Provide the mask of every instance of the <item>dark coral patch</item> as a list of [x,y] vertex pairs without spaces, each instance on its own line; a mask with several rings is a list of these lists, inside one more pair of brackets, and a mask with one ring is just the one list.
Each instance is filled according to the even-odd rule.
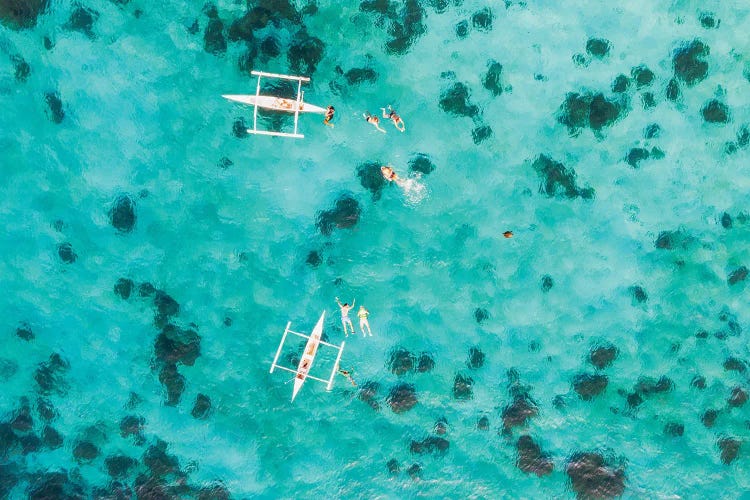
[[199,419],[206,419],[209,415],[212,406],[210,398],[208,396],[199,393],[196,398],[191,414],[194,418]]
[[126,233],[130,232],[134,227],[136,222],[135,203],[133,199],[128,194],[122,194],[115,200],[109,212],[109,215],[112,226],[121,232]]
[[388,182],[383,176],[381,171],[381,167],[380,163],[369,162],[358,165],[356,173],[362,187],[363,187],[372,193],[373,200],[376,201],[380,199],[383,190]]
[[606,127],[610,127],[627,112],[626,107],[618,102],[609,100],[601,93],[594,94],[590,93],[581,94],[577,93],[568,93],[558,112],[558,122],[567,127],[571,135],[577,135],[582,128],[590,127],[594,132],[599,132]]
[[478,369],[482,367],[484,363],[485,359],[485,354],[477,347],[471,347],[469,350],[469,354],[467,362],[467,366],[472,369]]
[[718,440],[717,445],[721,452],[720,457],[723,464],[729,465],[738,457],[741,446],[741,442],[737,439],[726,437],[728,438],[722,438]]
[[397,475],[400,471],[400,467],[399,462],[395,459],[391,459],[387,462],[386,467],[388,471],[390,475]]
[[647,396],[669,392],[674,389],[674,382],[669,377],[661,376],[658,380],[651,377],[643,376],[638,378],[638,380],[634,388],[634,390],[640,394]]
[[734,285],[738,283],[742,282],[746,280],[748,275],[748,268],[745,266],[740,266],[729,274],[727,281],[729,285]]
[[626,75],[620,74],[615,79],[612,84],[611,89],[612,87],[612,92],[617,93],[623,93],[627,91],[630,86],[630,79]]
[[724,212],[721,217],[720,221],[723,228],[727,229],[731,229],[733,225],[732,219],[731,215],[726,212]]
[[322,264],[323,260],[318,251],[311,250],[308,254],[305,260],[306,264],[313,268],[317,268]]
[[477,29],[481,31],[490,31],[492,28],[493,17],[492,12],[488,7],[486,7],[472,14],[472,25]]
[[141,434],[144,428],[145,424],[145,419],[141,416],[130,415],[122,418],[119,425],[121,437],[127,437],[132,435],[137,437]]
[[728,400],[728,405],[731,407],[741,407],[747,402],[748,398],[748,394],[745,390],[740,387],[734,387]]
[[628,164],[632,167],[637,169],[640,165],[640,162],[649,158],[650,154],[649,150],[642,148],[632,148],[628,153],[625,159]]
[[105,458],[105,466],[109,475],[114,478],[125,478],[129,473],[130,469],[136,466],[138,462],[134,459],[125,455],[115,455]]
[[489,313],[486,309],[482,308],[476,308],[474,312],[474,316],[475,320],[478,324],[482,324],[483,322],[489,318]]
[[175,364],[171,363],[164,365],[159,374],[159,380],[162,385],[164,385],[167,391],[167,399],[165,403],[168,406],[176,406],[179,402],[182,394],[185,388],[185,378],[181,375],[179,373]]
[[706,381],[705,377],[699,375],[695,375],[691,381],[691,387],[698,388],[696,389],[702,390],[706,388]]
[[377,412],[380,408],[380,406],[376,399],[380,386],[377,382],[372,381],[368,381],[360,387],[357,395],[360,400],[366,403],[373,409]]
[[503,93],[502,78],[502,65],[498,62],[494,60],[490,60],[488,63],[488,71],[484,76],[482,82],[484,87],[494,96],[498,96]]
[[422,373],[430,372],[434,369],[435,363],[434,359],[430,355],[426,353],[422,353],[419,357],[417,365],[417,372]]
[[533,473],[540,477],[550,474],[553,471],[554,465],[548,454],[542,452],[541,448],[529,435],[521,435],[516,443],[517,457],[516,466],[522,471],[526,473]]
[[409,169],[411,172],[415,172],[419,173],[423,175],[427,175],[434,171],[436,167],[428,155],[424,154],[418,153],[411,158],[409,162]]
[[591,38],[587,40],[586,47],[586,52],[590,55],[597,58],[601,59],[605,57],[609,54],[611,48],[611,44],[608,40],[601,38]]
[[478,419],[477,424],[477,429],[480,430],[485,431],[489,430],[490,424],[489,419],[487,416],[483,416]]
[[573,388],[582,400],[589,401],[604,391],[608,384],[608,379],[605,375],[599,374],[590,374],[582,373],[575,376],[572,382]]
[[548,275],[544,275],[542,278],[541,283],[541,290],[545,293],[549,292],[552,288],[554,285],[554,281],[552,277]]
[[48,117],[54,124],[61,124],[65,116],[65,114],[62,101],[58,93],[54,92],[49,92],[45,94],[45,101],[48,107],[46,111]]
[[74,251],[71,244],[67,242],[59,244],[57,248],[59,258],[66,264],[71,264],[76,262],[78,256]]
[[673,67],[675,77],[681,80],[690,87],[705,79],[708,73],[708,63],[703,59],[709,55],[710,51],[709,47],[699,40],[696,39],[682,44],[673,52]]
[[647,126],[644,130],[644,138],[649,139],[658,138],[661,133],[661,128],[658,124],[654,123]]
[[609,498],[621,496],[625,488],[625,473],[623,469],[609,465],[605,462],[604,456],[597,452],[576,452],[570,459],[566,467],[566,472],[571,481],[572,488],[580,498]]
[[63,436],[56,430],[49,426],[45,426],[42,432],[42,442],[44,446],[52,450],[60,448],[63,444],[64,440]]
[[22,83],[26,82],[31,72],[31,68],[29,64],[19,55],[15,55],[11,57],[14,68],[14,76],[17,82]]
[[84,462],[89,462],[99,456],[100,452],[97,446],[92,443],[88,441],[83,440],[78,442],[74,445],[73,452],[74,457],[79,463]]
[[354,68],[347,71],[344,75],[344,77],[349,85],[358,85],[364,83],[373,83],[377,81],[378,75],[375,71],[369,68]]
[[449,441],[443,438],[435,436],[431,436],[419,441],[412,441],[410,445],[410,452],[417,454],[430,454],[442,456],[449,450]]
[[592,365],[599,369],[602,369],[607,367],[617,358],[619,351],[614,345],[608,344],[597,346],[591,350],[589,358]]
[[290,66],[294,74],[312,75],[315,71],[325,51],[325,44],[319,38],[309,35],[305,29],[300,29],[294,37],[292,44],[287,53]]
[[387,402],[394,413],[403,413],[412,409],[417,403],[417,399],[415,387],[411,384],[401,383],[392,388],[387,398]]
[[462,39],[467,37],[469,33],[469,24],[467,20],[463,20],[457,23],[455,27],[455,31],[457,38]]
[[628,288],[628,292],[629,291],[634,302],[639,303],[644,303],[648,301],[648,295],[644,289],[639,285],[634,285]]
[[161,440],[157,440],[156,444],[149,447],[144,454],[142,461],[151,472],[154,477],[161,477],[179,472],[179,462],[175,456],[167,454],[167,443]]
[[655,242],[655,248],[660,249],[671,250],[683,245],[687,242],[687,238],[685,234],[678,230],[679,231],[663,231],[659,233]]
[[670,422],[665,425],[664,430],[664,434],[668,436],[675,437],[681,437],[684,432],[684,425],[681,423],[674,422]]
[[673,102],[679,100],[681,96],[681,92],[679,84],[677,79],[673,78],[668,82],[665,92],[667,99]]
[[33,377],[37,383],[39,392],[44,395],[55,393],[63,395],[67,392],[67,385],[63,378],[64,374],[69,370],[69,364],[58,353],[53,353],[47,362],[40,363]]
[[333,209],[322,211],[317,214],[316,221],[316,226],[323,235],[327,236],[331,235],[334,229],[344,229],[353,227],[359,220],[361,209],[358,201],[349,195],[343,195],[336,201]]
[[745,373],[746,369],[747,369],[746,364],[744,361],[734,357],[730,357],[725,360],[723,364],[723,368],[727,371],[735,371],[741,373]]
[[457,374],[454,379],[453,391],[452,391],[454,399],[461,401],[470,400],[473,396],[473,379],[467,376],[461,374]]
[[195,331],[188,329],[183,329],[171,324],[167,324],[155,341],[154,351],[158,360],[168,363],[175,363],[179,362],[186,365],[191,366],[200,355],[200,337]]
[[647,66],[641,65],[631,69],[631,74],[636,84],[636,88],[639,89],[650,86],[655,78],[654,74]]
[[714,426],[715,422],[718,417],[719,413],[717,410],[711,409],[707,409],[700,418],[702,422],[705,427],[710,428]]
[[134,288],[134,284],[132,280],[125,278],[119,278],[114,286],[114,291],[116,295],[120,296],[123,300],[127,300],[130,296]]
[[439,106],[444,112],[460,116],[473,117],[479,113],[479,107],[470,103],[470,93],[468,87],[464,84],[460,82],[456,82],[440,94]]
[[0,20],[5,25],[13,29],[26,29],[35,26],[37,21],[38,16],[43,14],[46,10],[50,0],[0,0]]
[[79,5],[75,5],[68,22],[65,26],[66,29],[73,31],[77,31],[92,39],[96,37],[93,31],[93,26],[99,17],[99,13],[92,9]]
[[725,124],[730,121],[730,112],[727,105],[715,99],[713,99],[705,104],[701,111],[704,121],[708,123],[716,123]]
[[399,16],[391,14],[392,22],[388,30],[388,34],[392,37],[386,44],[386,50],[388,54],[401,55],[406,54],[419,37],[426,32],[426,27],[423,23],[424,12],[418,0],[405,0],[404,4]]
[[26,323],[21,323],[16,329],[16,336],[24,340],[29,341],[34,340],[35,336],[30,326]]
[[415,367],[415,358],[413,354],[407,350],[402,348],[397,348],[390,353],[390,358],[388,364],[389,370],[395,375],[400,376],[412,372]]
[[542,179],[540,187],[540,191],[550,197],[554,197],[560,195],[570,198],[580,197],[586,199],[591,199],[594,195],[593,187],[581,188],[576,185],[576,174],[574,170],[566,168],[563,164],[554,160],[547,156],[542,154],[535,159],[532,165],[533,168]]
[[473,142],[477,145],[481,143],[490,138],[493,134],[492,128],[488,125],[480,125],[482,126],[475,127],[472,131],[472,138]]
[[513,402],[506,406],[502,412],[503,425],[506,430],[518,426],[522,426],[526,424],[529,419],[538,415],[538,409],[534,402],[528,397],[523,395],[519,395],[514,398]]
[[174,316],[179,315],[180,307],[178,302],[163,291],[157,290],[154,295],[154,304],[157,309],[158,314],[164,318],[168,318]]

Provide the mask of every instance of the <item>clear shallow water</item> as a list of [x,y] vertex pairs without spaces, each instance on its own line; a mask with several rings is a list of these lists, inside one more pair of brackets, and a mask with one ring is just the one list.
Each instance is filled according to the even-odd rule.
[[[746,282],[727,283],[731,273],[747,263],[748,151],[737,137],[748,118],[748,8],[740,3],[596,6],[583,2],[492,5],[492,29],[481,31],[470,18],[486,5],[469,1],[440,10],[423,4],[423,32],[402,55],[386,51],[393,18],[363,11],[358,3],[322,5],[301,21],[326,46],[305,94],[310,103],[336,105],[335,129],[323,127],[318,117],[301,118],[302,142],[233,135],[233,121],[253,113],[218,96],[252,90],[255,82],[237,66],[246,44],[230,41],[218,56],[205,51],[204,34],[209,21],[199,5],[100,2],[84,4],[99,13],[88,35],[65,27],[76,10],[57,1],[27,30],[2,29],[0,63],[3,253],[2,404],[4,495],[19,499],[54,483],[44,472],[65,471],[67,494],[93,496],[113,487],[105,459],[122,454],[138,461],[120,481],[145,497],[147,476],[169,495],[197,496],[196,490],[220,483],[234,497],[291,497],[303,493],[365,497],[574,497],[577,484],[565,473],[577,452],[601,453],[613,471],[623,470],[626,497],[742,496],[748,488],[745,409],[726,406],[734,387],[747,390],[747,374],[725,369],[727,358],[747,359]],[[293,405],[287,376],[267,371],[285,323],[307,332],[323,309],[328,310],[327,333],[334,343],[342,340],[333,296],[367,305],[375,337],[348,339],[342,363],[360,384],[377,382],[376,412],[340,377],[332,394],[308,383]],[[147,281],[180,304],[172,323],[200,334],[200,355],[191,366],[176,364],[186,384],[177,404],[168,406],[154,347],[159,332],[152,297],[139,297],[137,286]],[[373,196],[356,175],[361,164],[390,164],[405,178],[416,154],[427,154],[436,170],[418,179],[425,196],[413,200],[392,185]],[[596,132],[584,125],[575,134],[560,122],[561,106],[570,92],[597,94],[623,106],[619,118]],[[681,97],[674,102],[666,97],[675,48],[697,38],[710,48],[706,77],[692,86],[680,82]],[[533,163],[542,154],[574,171],[576,189],[594,188],[594,199],[546,195]],[[286,20],[255,35],[279,37],[281,55],[255,57],[254,68],[292,73],[286,53],[301,25]],[[362,210],[355,226],[321,235],[315,217],[348,193]],[[56,352],[66,361],[46,399],[58,413],[48,424],[37,408],[39,368]],[[521,435],[530,435],[554,467],[543,478],[518,470],[516,444]],[[390,353],[398,347],[434,358],[432,372],[397,375],[389,370]],[[378,133],[360,117],[390,103],[403,115],[408,131]],[[444,111],[438,101],[459,81],[480,111],[473,119]],[[131,232],[117,232],[107,213],[123,192],[135,200],[137,221]],[[503,413],[518,393],[527,393],[538,413],[503,434]],[[412,454],[409,443],[427,438],[440,418],[448,422],[446,454]],[[655,73],[652,84],[616,95],[611,82],[642,64]],[[399,382],[413,383],[419,404],[405,413],[393,413],[385,398]],[[607,375],[607,388],[587,401],[577,395],[571,383],[582,373]],[[714,97],[728,106],[732,117],[727,124],[706,124],[700,110]],[[161,439],[183,472],[160,474],[151,459]],[[614,345],[619,353],[610,366],[597,371],[588,360],[593,346]],[[482,85],[490,58],[502,64],[501,95],[494,96]],[[225,30],[247,10],[243,4],[216,3]],[[600,61],[585,52],[590,36],[610,40],[610,54]],[[353,85],[337,69],[372,68],[378,78]],[[452,394],[457,373],[472,378],[472,398],[458,401]],[[125,416],[143,417],[142,440],[120,434]],[[47,425],[65,437],[61,447],[31,443]],[[665,153],[632,167],[625,158],[637,146]],[[740,443],[738,456],[725,465],[717,442],[728,437]],[[44,95],[57,91],[66,117],[54,124]],[[197,393],[208,395],[212,408],[206,420],[190,415]],[[657,393],[639,382],[639,377],[670,378],[669,390]],[[136,288],[126,301],[112,291],[119,278],[133,279]],[[466,364],[471,346],[485,353],[484,366],[471,370]],[[73,456],[84,440],[100,450],[92,459]],[[476,145],[471,130],[489,124],[494,134]],[[78,259],[63,263],[57,245],[69,242]],[[22,82],[12,56],[21,56],[31,70]],[[719,27],[706,29],[699,18],[710,11]],[[23,426],[23,397],[28,398],[32,425]],[[683,425],[682,437],[664,434],[669,423]],[[645,140],[644,129],[657,122],[661,135]],[[720,410],[711,428],[701,418],[709,409]],[[455,25],[468,19],[468,36],[458,39]],[[24,323],[34,334],[29,342],[15,333]],[[321,257],[317,268],[305,262],[311,250]],[[705,390],[690,385],[696,375],[705,376]],[[421,465],[421,481],[406,472],[414,464]],[[394,476],[385,465],[394,458],[401,468]],[[641,105],[647,91],[655,96],[652,108]],[[662,231],[677,231],[665,249]],[[647,300],[637,300],[634,286],[643,288]],[[194,491],[178,489],[181,475]],[[490,429],[476,429],[483,415]],[[543,291],[545,274],[554,285]]]

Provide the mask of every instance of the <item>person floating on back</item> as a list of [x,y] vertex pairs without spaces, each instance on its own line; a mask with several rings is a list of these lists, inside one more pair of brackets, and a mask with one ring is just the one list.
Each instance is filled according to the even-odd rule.
[[392,109],[390,105],[388,105],[388,114],[385,108],[379,108],[382,110],[384,118],[392,119],[394,125],[399,131],[404,132],[405,130],[405,125],[403,121],[399,115]]
[[331,127],[335,126],[330,122],[332,119],[334,115],[335,111],[334,107],[329,105],[327,108],[325,115],[324,124]]
[[[372,335],[370,327],[368,320],[369,312],[365,307],[361,305],[359,309],[357,314],[359,319],[360,328],[364,338],[369,332],[369,336],[373,336]],[[365,326],[367,330],[367,334],[365,331]]]
[[341,303],[337,296],[335,299],[340,308],[341,314],[341,319],[344,330],[345,335],[347,338],[349,334],[348,332],[347,325],[351,329],[351,333],[355,335],[355,331],[351,320],[349,317],[349,312],[353,307],[356,300],[355,298],[350,306],[348,303]]
[[367,122],[373,124],[376,129],[384,133],[386,133],[386,131],[379,126],[379,119],[377,116],[369,114],[369,112],[365,112],[367,113],[363,113],[363,116]]

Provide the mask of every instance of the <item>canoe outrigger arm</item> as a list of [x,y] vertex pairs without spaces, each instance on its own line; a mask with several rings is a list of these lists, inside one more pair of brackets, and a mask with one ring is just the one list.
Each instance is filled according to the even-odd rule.
[[[345,344],[343,341],[340,346],[338,346],[321,340],[325,312],[324,310],[312,333],[308,335],[290,330],[291,322],[287,323],[284,333],[271,365],[270,372],[271,374],[276,368],[291,372],[295,374],[294,382],[295,381],[292,398],[293,401],[304,382],[309,379],[327,384],[326,385],[326,390],[330,391],[333,386],[335,376],[339,368],[339,364]],[[290,333],[307,339],[304,351],[296,369],[278,365],[277,362],[287,336]],[[332,348],[338,350],[337,356],[332,369],[329,379],[327,380],[309,375],[309,371],[311,367],[319,345]]]
[[[304,93],[301,89],[302,83],[311,81],[309,77],[278,74],[252,70],[251,74],[258,77],[255,95],[223,95],[226,99],[254,106],[253,117],[253,127],[247,129],[248,134],[266,135],[283,137],[304,138],[298,131],[299,114],[306,112],[325,114],[327,109],[303,102]],[[258,130],[257,125],[258,107],[279,112],[289,112],[294,114],[294,128],[292,133],[267,130]],[[297,81],[298,85],[296,99],[288,99],[275,96],[261,95],[261,81],[263,77]]]

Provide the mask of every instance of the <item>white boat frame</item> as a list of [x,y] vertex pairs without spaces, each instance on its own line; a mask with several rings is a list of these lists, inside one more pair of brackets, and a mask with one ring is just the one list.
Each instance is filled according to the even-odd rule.
[[[256,102],[252,104],[254,108],[253,117],[253,127],[246,130],[250,134],[297,138],[304,138],[304,135],[298,132],[298,127],[299,115],[304,105],[303,98],[304,94],[301,89],[302,82],[309,82],[310,78],[306,77],[280,74],[258,71],[251,71],[251,74],[258,76],[255,96]],[[268,130],[261,130],[257,129],[257,121],[258,107],[257,100],[262,97],[260,93],[261,79],[264,77],[290,80],[298,82],[297,96],[293,107],[289,108],[272,108],[278,111],[294,112],[294,129],[293,133],[283,132],[279,132]]]
[[[335,376],[338,370],[345,343],[344,341],[338,346],[321,340],[322,332],[322,326],[325,316],[325,310],[324,310],[313,332],[309,335],[290,330],[291,322],[287,323],[284,333],[271,365],[269,373],[273,373],[276,368],[291,372],[295,374],[295,384],[292,397],[293,402],[299,390],[306,380],[309,379],[326,384],[326,390],[330,391],[333,386]],[[308,339],[305,349],[296,369],[287,367],[277,364],[281,352],[288,333]],[[312,365],[313,360],[317,352],[318,345],[322,345],[328,347],[339,350],[328,380],[309,375],[309,371]]]

